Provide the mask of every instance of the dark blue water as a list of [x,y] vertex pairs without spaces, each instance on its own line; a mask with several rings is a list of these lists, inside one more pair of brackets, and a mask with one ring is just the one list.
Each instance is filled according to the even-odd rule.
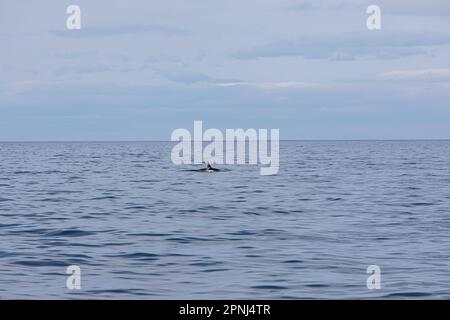
[[[170,161],[171,144],[162,142],[134,143],[0,143],[0,298],[7,298],[178,298],[197,299],[250,298],[450,298],[450,141],[310,142],[281,142],[280,173],[276,176],[261,176],[257,166],[226,166],[230,171],[210,174],[188,171],[192,166],[176,167]],[[373,264],[381,267],[381,290],[369,290],[366,286],[366,267]],[[81,290],[66,289],[66,268],[69,264],[81,267]]]

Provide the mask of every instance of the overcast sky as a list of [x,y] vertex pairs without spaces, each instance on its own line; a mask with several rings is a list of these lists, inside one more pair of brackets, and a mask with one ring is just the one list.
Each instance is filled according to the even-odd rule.
[[[450,138],[450,0],[325,1],[321,0],[248,0],[244,1],[180,0],[151,1],[57,0],[0,0],[0,140],[169,140],[171,132],[178,127],[192,129],[194,120],[203,120],[205,128],[279,128],[281,139],[383,139]],[[66,7],[74,3],[81,7],[81,30],[66,30]],[[375,3],[381,7],[381,30],[368,30],[366,7]]]

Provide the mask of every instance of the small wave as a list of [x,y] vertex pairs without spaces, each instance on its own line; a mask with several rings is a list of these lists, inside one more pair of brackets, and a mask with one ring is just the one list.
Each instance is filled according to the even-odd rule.
[[28,234],[35,234],[40,235],[45,234],[51,230],[49,229],[40,228],[36,228],[34,229],[29,229],[19,230],[16,232],[23,234],[21,233]]
[[180,214],[195,213],[199,213],[200,211],[196,209],[179,209],[175,212]]
[[46,236],[57,237],[77,237],[93,235],[96,234],[93,232],[75,229],[70,229],[68,230],[58,230],[49,232],[45,234]]
[[131,233],[127,235],[129,236],[146,237],[161,237],[168,236],[171,234],[165,233]]
[[52,191],[47,191],[46,194],[49,195],[68,194],[71,194],[80,193],[83,191],[75,190],[50,190]]
[[230,270],[226,268],[217,268],[215,269],[210,269],[202,270],[201,272],[207,273],[216,272],[222,272]]
[[247,230],[240,230],[240,231],[225,233],[228,235],[243,236],[247,236],[256,235],[257,233],[253,231]]
[[338,201],[343,199],[339,197],[333,198],[334,197],[329,197],[325,200],[330,201]]
[[127,210],[145,210],[151,208],[150,206],[142,205],[136,205],[132,206],[128,206],[123,209]]
[[284,214],[288,214],[291,212],[284,210],[274,210],[273,213]]
[[0,251],[0,258],[2,258],[16,256],[19,254],[15,252],[12,252]]
[[222,262],[214,261],[202,261],[198,262],[195,262],[188,264],[192,266],[197,266],[204,267],[211,266],[215,265],[222,264]]
[[160,255],[152,253],[139,252],[135,252],[133,253],[127,253],[121,254],[111,255],[108,257],[123,258],[129,259],[146,260],[157,260],[160,256]]
[[119,197],[115,196],[102,196],[98,197],[91,198],[88,200],[105,200],[116,199]]
[[56,202],[54,203],[63,202],[70,202],[70,199],[64,198],[42,198],[44,199],[40,199],[39,201],[46,202]]
[[251,211],[245,211],[244,214],[249,215],[258,215],[259,217],[260,213],[255,212]]
[[64,174],[68,172],[57,170],[46,170],[48,171],[37,172],[35,173],[46,174]]
[[326,284],[307,284],[306,287],[313,288],[323,288],[330,287],[330,285]]
[[69,263],[58,260],[53,260],[46,259],[42,260],[23,260],[12,262],[15,264],[24,266],[37,267],[66,267],[71,264]]
[[91,293],[95,295],[108,294],[115,295],[119,294],[138,295],[142,296],[143,295],[148,296],[146,295],[151,295],[153,294],[147,293],[143,290],[139,289],[98,289],[94,290],[90,290],[86,292]]
[[83,180],[86,178],[79,176],[71,176],[66,179],[70,180]]
[[0,228],[6,228],[20,226],[20,224],[14,224],[16,223],[10,224],[6,224],[0,223]]
[[132,180],[129,182],[134,183],[156,183],[161,182],[161,180],[153,179],[143,179],[139,180]]
[[293,259],[295,260],[287,260],[283,261],[283,263],[292,264],[299,264],[305,262],[301,260],[297,260]]
[[191,243],[195,241],[203,241],[207,242],[214,241],[218,241],[218,239],[210,238],[191,237],[177,237],[173,238],[169,238],[165,239],[168,241],[172,241],[180,243],[185,244]]
[[289,288],[284,286],[270,285],[259,285],[257,286],[253,286],[250,288],[254,289],[271,290],[285,290]]
[[263,193],[266,191],[258,189],[256,190],[254,190],[250,193]]
[[17,170],[19,171],[15,171],[12,173],[16,175],[29,174],[36,174],[36,172],[23,170]]
[[422,292],[401,292],[397,293],[394,293],[383,296],[386,298],[398,298],[402,297],[407,298],[416,298],[423,297],[432,296],[432,293]]

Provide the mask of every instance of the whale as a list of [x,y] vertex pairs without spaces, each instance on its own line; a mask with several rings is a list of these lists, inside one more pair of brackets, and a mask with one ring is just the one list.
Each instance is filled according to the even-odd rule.
[[208,173],[221,172],[225,172],[232,171],[226,168],[220,169],[212,167],[208,162],[208,164],[206,167],[198,169],[188,169],[185,171],[198,172]]
[[214,168],[209,164],[211,163],[208,163],[206,168],[199,169],[198,171],[201,172],[206,172],[211,173],[221,171],[220,169]]

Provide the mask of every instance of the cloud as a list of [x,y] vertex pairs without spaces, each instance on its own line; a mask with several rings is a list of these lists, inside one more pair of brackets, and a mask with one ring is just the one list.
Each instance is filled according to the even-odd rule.
[[[375,4],[380,6],[383,15],[394,15],[417,16],[450,16],[450,2],[447,0],[429,0],[425,1],[421,0],[378,0]],[[359,10],[364,12],[368,5],[373,4],[369,2],[363,2],[344,0],[331,1],[325,0],[303,0],[285,8],[289,11],[307,12],[312,11],[342,11]]]
[[239,80],[231,79],[216,78],[199,72],[191,72],[187,71],[185,72],[161,71],[156,72],[162,77],[170,81],[188,85],[193,84],[197,84],[201,83],[206,84],[231,83],[237,83]]
[[380,6],[383,14],[401,15],[414,16],[437,16],[446,17],[450,15],[450,2],[447,0],[429,0],[425,1],[421,0],[380,0],[377,4]]
[[360,32],[358,33],[351,33],[323,35],[314,37],[305,37],[294,40],[286,40],[269,43],[265,45],[244,50],[233,54],[234,58],[243,59],[270,58],[279,57],[296,56],[308,59],[344,60],[367,59],[393,59],[419,55],[425,56],[430,54],[429,47],[446,45],[450,44],[450,34],[443,34],[400,32],[383,33],[375,32]]
[[361,3],[357,3],[350,1],[323,1],[317,0],[313,1],[305,0],[296,3],[285,8],[290,11],[314,11],[318,10],[325,11],[335,11],[340,10],[357,9],[361,8],[365,5]]
[[209,86],[221,88],[236,88],[259,89],[265,90],[284,89],[315,89],[329,87],[327,85],[309,82],[293,81],[277,81],[255,82],[243,81],[235,79],[228,79],[212,77],[203,73],[193,72],[158,72],[162,77],[168,80],[186,85],[197,84],[204,84],[203,89]]
[[168,80],[185,84],[190,84],[208,82],[214,82],[215,80],[209,76],[201,73],[195,72],[187,72],[183,73],[165,73],[164,76]]
[[90,58],[96,55],[96,53],[92,51],[74,51],[70,52],[59,52],[54,54],[55,57],[61,59],[69,60],[73,60],[81,58],[86,58],[84,57]]
[[83,27],[79,30],[53,30],[49,31],[52,35],[60,37],[85,38],[97,38],[113,36],[126,35],[140,34],[147,33],[155,33],[162,34],[168,36],[182,36],[190,34],[185,30],[178,28],[169,27],[158,25],[121,25],[123,26],[103,27]]
[[217,86],[222,87],[249,87],[253,88],[269,90],[278,89],[316,89],[323,88],[326,86],[321,84],[305,82],[291,81],[286,81],[284,82],[226,82],[218,83]]
[[67,66],[61,67],[56,69],[54,73],[57,76],[65,76],[71,74],[75,74],[84,75],[97,73],[112,72],[117,72],[121,73],[134,71],[131,68],[122,66],[111,66],[100,64],[90,64],[88,65]]
[[439,69],[426,69],[404,70],[395,70],[383,73],[382,76],[383,78],[391,80],[439,80],[443,79],[445,80],[450,79],[450,69],[444,68]]

